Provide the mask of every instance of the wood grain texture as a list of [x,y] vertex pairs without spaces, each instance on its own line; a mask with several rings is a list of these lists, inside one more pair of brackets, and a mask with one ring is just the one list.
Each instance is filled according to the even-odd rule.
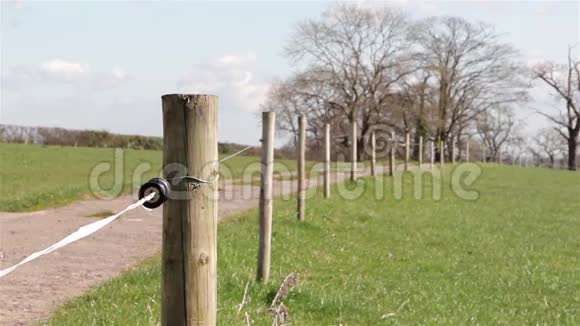
[[445,154],[444,147],[444,142],[441,140],[439,140],[439,144],[440,158],[440,165],[441,171],[443,170],[444,166],[444,158]]
[[436,141],[432,140],[430,142],[430,167],[432,171],[434,169],[435,155],[435,142]]
[[371,176],[375,176],[376,174],[376,144],[375,131],[371,132]]
[[418,160],[418,165],[420,169],[422,167],[423,155],[423,138],[421,135],[419,138],[419,143]]
[[395,168],[395,154],[397,143],[396,139],[395,138],[395,134],[393,130],[391,133],[391,143],[390,147],[389,164],[389,176],[394,176]]
[[354,182],[357,178],[357,125],[356,121],[354,121],[351,126],[351,158],[350,156],[351,162],[351,173],[350,180]]
[[299,130],[299,136],[297,162],[298,167],[297,190],[297,218],[300,222],[305,220],[305,157],[305,148],[306,120],[305,116],[301,116],[298,118]]
[[259,208],[259,243],[258,256],[257,281],[268,281],[270,273],[271,249],[272,227],[272,213],[273,205],[272,194],[273,174],[275,131],[275,112],[262,112],[262,146],[261,169]]
[[[162,326],[186,325],[215,325],[217,321],[217,205],[218,194],[217,181],[204,184],[198,184],[178,179],[172,181],[172,195],[163,207],[162,274]],[[217,180],[218,167],[217,128],[217,97],[210,95],[190,95],[172,94],[162,96],[164,133],[163,176],[168,179],[178,176],[192,176],[207,180]]]
[[454,139],[452,142],[452,164],[455,164],[456,162],[456,142]]
[[405,150],[404,167],[404,171],[408,171],[409,162],[410,154],[410,135],[407,131],[405,141]]
[[330,124],[325,124],[324,148],[325,152],[324,161],[324,181],[323,179],[324,187],[324,197],[329,199],[330,195]]
[[483,163],[486,163],[487,158],[486,157],[486,149],[485,144],[482,144],[482,159]]

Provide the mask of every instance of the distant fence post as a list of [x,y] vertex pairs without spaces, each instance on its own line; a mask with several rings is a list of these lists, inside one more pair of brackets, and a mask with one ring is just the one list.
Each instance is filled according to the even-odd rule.
[[419,169],[421,168],[423,159],[423,138],[421,135],[419,138],[419,148],[418,161]]
[[501,165],[502,163],[502,154],[501,149],[498,149],[498,164]]
[[376,162],[376,146],[375,131],[371,132],[371,176],[375,176]]
[[410,136],[409,132],[406,133],[405,146],[405,152],[404,167],[404,171],[408,171],[409,158],[410,154]]
[[466,162],[469,162],[470,158],[469,157],[469,150],[470,148],[469,141],[467,141],[466,146]]
[[[217,325],[217,216],[218,210],[217,195],[218,187],[214,182],[206,183],[197,183],[183,180],[172,183],[173,191],[179,198],[169,198],[163,208],[162,271],[161,290],[162,294],[161,313],[161,325],[165,326],[198,324],[209,325]],[[191,176],[206,180],[211,180],[217,177],[218,170],[217,121],[217,97],[212,95],[183,95],[174,94],[162,96],[164,141],[163,162],[164,167],[173,166],[172,171],[163,170],[164,178],[174,177],[175,173],[182,176]]]
[[306,117],[302,115],[298,118],[299,130],[298,155],[297,154],[298,166],[298,177],[297,181],[298,185],[297,190],[297,219],[302,222],[305,218],[305,144],[306,122]]
[[435,142],[436,141],[432,140],[430,142],[430,167],[432,171],[434,169],[435,151]]
[[444,142],[443,140],[439,140],[440,154],[440,167],[442,171],[444,167]]
[[273,173],[275,125],[275,112],[262,112],[262,146],[261,169],[260,195],[259,202],[259,241],[258,258],[257,281],[268,281],[270,272],[271,248],[272,228],[272,195]]
[[394,131],[391,131],[390,153],[389,158],[389,175],[392,176],[394,175],[395,165],[395,149],[397,145],[397,143],[395,139],[395,135]]
[[454,138],[452,141],[452,164],[455,164],[456,162],[456,142]]
[[485,144],[482,144],[482,149],[483,155],[482,153],[483,159],[483,163],[486,163],[486,149]]
[[356,121],[352,121],[351,132],[351,175],[350,177],[351,181],[355,181],[357,178],[357,125]]
[[324,175],[324,197],[329,199],[330,195],[330,126],[327,122],[327,124],[325,124],[325,146]]

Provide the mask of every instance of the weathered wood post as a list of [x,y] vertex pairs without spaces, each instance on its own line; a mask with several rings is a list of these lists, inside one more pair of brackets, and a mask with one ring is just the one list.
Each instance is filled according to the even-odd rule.
[[351,131],[351,175],[350,177],[351,181],[355,181],[357,178],[357,125],[356,120],[352,122]]
[[483,155],[482,153],[483,159],[483,163],[486,163],[486,148],[484,143],[482,146]]
[[258,254],[257,281],[268,281],[270,273],[271,244],[272,232],[272,208],[273,204],[272,199],[273,170],[274,156],[275,118],[275,112],[262,112],[262,140],[261,174],[259,207],[259,245]]
[[452,164],[455,164],[456,162],[456,141],[454,138],[452,141]]
[[298,176],[297,183],[298,181],[297,194],[297,219],[302,222],[305,218],[305,143],[306,123],[306,119],[303,115],[298,118],[299,130],[298,153],[297,158],[298,162]]
[[373,176],[377,175],[375,174],[376,166],[376,146],[375,131],[371,132],[371,175]]
[[470,158],[469,156],[469,152],[470,148],[469,141],[467,141],[466,144],[466,162],[469,162]]
[[435,153],[435,142],[436,141],[432,140],[430,142],[430,167],[432,171],[434,169]]
[[444,166],[444,142],[443,140],[439,140],[440,154],[440,169],[443,170]]
[[410,136],[409,132],[406,133],[405,146],[405,154],[404,167],[404,171],[408,171],[409,160],[410,152]]
[[216,95],[188,95],[172,94],[162,96],[164,144],[163,158],[164,178],[168,179],[177,176],[189,176],[211,181],[207,183],[196,183],[183,178],[172,183],[172,194],[163,207],[162,271],[162,282],[161,325],[167,326],[184,325],[217,325],[217,220],[218,206],[217,202],[218,188],[216,182],[218,170],[217,123],[218,104]]
[[327,122],[327,124],[325,124],[325,149],[324,172],[324,197],[329,199],[330,195],[330,126]]
[[420,169],[422,165],[423,155],[423,138],[421,135],[419,138],[419,146],[418,159],[418,163],[419,169]]
[[389,160],[389,175],[393,177],[395,170],[395,152],[397,144],[396,140],[395,139],[395,134],[393,130],[391,133],[390,151]]

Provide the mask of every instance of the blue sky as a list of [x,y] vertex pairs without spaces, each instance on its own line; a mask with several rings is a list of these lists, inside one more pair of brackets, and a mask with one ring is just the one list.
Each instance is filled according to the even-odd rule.
[[[1,76],[0,123],[99,129],[132,134],[161,135],[161,112],[160,95],[168,93],[184,92],[217,94],[220,98],[219,139],[257,145],[259,136],[258,113],[270,81],[291,74],[292,68],[282,55],[284,46],[297,22],[307,17],[318,17],[330,3],[325,2],[36,2],[19,1],[1,3]],[[397,0],[383,4],[407,10],[414,19],[435,15],[457,15],[472,21],[480,20],[492,24],[503,37],[522,51],[524,61],[551,60],[564,62],[568,45],[579,43],[579,2],[468,1],[428,2]],[[532,114],[530,107],[545,109],[552,105],[546,92],[536,89],[531,92],[535,100],[519,110],[529,133],[544,124],[543,119]]]

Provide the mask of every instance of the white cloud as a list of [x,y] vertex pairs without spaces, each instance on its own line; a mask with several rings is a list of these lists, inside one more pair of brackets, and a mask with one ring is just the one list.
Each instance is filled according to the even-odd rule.
[[114,67],[112,71],[112,76],[117,79],[121,80],[127,78],[127,72],[124,68],[120,67]]
[[77,62],[67,61],[60,59],[55,59],[44,63],[40,65],[41,70],[47,73],[65,75],[63,76],[81,75],[89,72],[89,65]]
[[248,52],[244,54],[230,55],[225,55],[220,57],[215,61],[219,64],[230,65],[240,65],[255,62],[256,58],[256,54],[252,51],[248,51]]
[[260,110],[260,104],[264,101],[270,84],[260,78],[256,71],[256,56],[254,52],[248,51],[247,53],[239,54],[232,54],[224,55],[204,63],[200,63],[193,66],[189,72],[185,73],[178,82],[178,87],[179,91],[184,93],[213,94],[220,96],[221,107],[234,110],[240,110],[248,112],[255,112]]
[[10,65],[3,67],[1,77],[2,83],[2,87],[19,87],[30,83],[49,84],[63,84],[81,87],[104,89],[111,88],[117,86],[120,81],[127,79],[128,75],[126,69],[119,67],[115,67],[108,71],[99,71],[92,68],[89,64],[75,61],[60,59],[56,58],[39,64],[32,64]]

